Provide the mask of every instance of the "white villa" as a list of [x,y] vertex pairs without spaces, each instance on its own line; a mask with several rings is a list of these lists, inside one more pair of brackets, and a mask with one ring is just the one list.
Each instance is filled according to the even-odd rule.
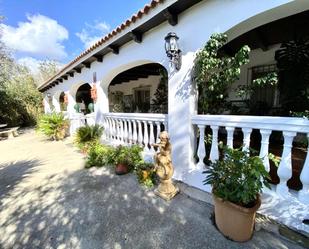
[[[169,132],[173,148],[173,162],[175,169],[174,178],[191,186],[210,192],[210,187],[203,185],[202,181],[205,177],[202,173],[205,168],[204,160],[206,156],[211,160],[219,159],[218,136],[225,137],[226,145],[233,146],[236,135],[241,133],[242,144],[246,147],[250,147],[250,138],[253,131],[260,134],[259,152],[268,171],[271,167],[268,158],[271,136],[274,131],[280,132],[282,144],[280,152],[281,161],[277,171],[272,191],[265,191],[260,212],[302,232],[309,233],[309,226],[302,222],[309,217],[309,154],[305,151],[295,167],[291,152],[296,150],[294,141],[297,135],[309,140],[309,120],[298,118],[271,116],[220,115],[198,115],[197,108],[198,94],[192,76],[192,71],[196,54],[210,38],[211,34],[222,32],[227,33],[229,42],[225,45],[226,52],[233,52],[246,44],[251,46],[250,63],[242,68],[240,80],[232,86],[229,98],[235,102],[239,101],[233,91],[240,84],[250,84],[257,74],[276,71],[275,53],[282,43],[294,39],[301,34],[305,36],[309,34],[309,1],[304,0],[153,0],[151,2],[77,57],[46,82],[39,86],[39,90],[45,95],[44,104],[45,112],[49,112],[53,109],[58,112],[65,110],[71,122],[70,133],[73,134],[76,129],[85,123],[102,125],[105,129],[102,141],[115,144],[140,144],[144,147],[146,157],[154,153],[154,148],[150,145],[157,141],[158,131],[165,129]],[[158,86],[163,79],[166,73],[168,103],[165,113],[153,113],[152,103]],[[265,101],[272,109],[280,106],[277,89],[267,90],[270,95],[260,94],[256,95],[257,101]],[[167,34],[179,36],[178,48],[173,50],[174,44],[170,43],[172,52],[167,56],[165,45]],[[213,139],[209,149],[204,143],[204,136],[207,130],[211,130]],[[296,180],[298,187],[293,188],[290,183],[291,178]]]

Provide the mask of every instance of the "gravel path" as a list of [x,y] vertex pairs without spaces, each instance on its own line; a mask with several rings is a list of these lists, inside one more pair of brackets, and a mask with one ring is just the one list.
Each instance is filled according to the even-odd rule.
[[82,155],[73,148],[69,140],[62,142],[50,142],[35,134],[32,130],[28,130],[16,138],[0,141],[0,248],[9,249],[13,248],[30,249],[60,248],[89,249],[104,248],[108,249],[133,248],[165,248],[169,249],[178,248],[271,248],[292,248],[299,249],[303,248],[262,230],[256,233],[250,242],[240,244],[225,239],[212,224],[211,219],[212,207],[206,204],[189,198],[182,194],[177,195],[171,202],[166,202],[153,195],[152,191],[143,189],[138,185],[134,175],[116,176],[107,168],[87,170],[83,169],[84,160]]

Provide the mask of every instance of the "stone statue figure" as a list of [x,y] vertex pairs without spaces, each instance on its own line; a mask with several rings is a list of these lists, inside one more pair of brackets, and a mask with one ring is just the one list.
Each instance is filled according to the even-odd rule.
[[169,140],[169,136],[167,132],[161,132],[159,137],[161,142],[158,144],[153,144],[154,147],[158,147],[158,152],[154,156],[155,171],[160,180],[160,183],[158,187],[155,191],[155,194],[166,200],[172,199],[179,191],[177,187],[172,184],[172,178],[174,171],[171,158],[171,152],[172,148]]

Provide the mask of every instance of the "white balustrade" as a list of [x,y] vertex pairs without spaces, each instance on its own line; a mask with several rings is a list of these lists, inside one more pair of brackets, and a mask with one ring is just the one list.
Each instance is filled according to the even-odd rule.
[[307,137],[308,145],[306,158],[300,177],[300,179],[303,185],[302,189],[299,192],[299,200],[304,203],[309,205],[309,152],[308,154],[309,148],[309,134],[308,132]]
[[227,145],[228,147],[233,148],[233,137],[235,128],[233,127],[227,127],[229,126],[225,127],[225,128],[227,132]]
[[152,145],[153,145],[155,141],[154,136],[154,128],[153,123],[155,122],[151,121],[148,121],[148,123],[150,127],[150,133],[149,140],[150,150],[153,154],[154,153],[154,149]]
[[211,126],[212,132],[212,141],[210,153],[210,158],[209,158],[213,163],[214,161],[219,159],[218,142],[218,131],[219,127],[214,125]]
[[[151,152],[152,153],[154,152],[153,143],[158,142],[158,135],[161,130],[161,126],[165,123],[165,127],[167,127],[167,116],[163,114],[151,114],[129,113],[105,113],[104,116],[104,120],[105,128],[104,132],[106,133],[104,137],[107,138],[108,142],[115,144],[138,144],[144,147],[144,151],[147,153]],[[154,124],[156,125],[156,129],[154,129]]]
[[197,154],[199,160],[197,166],[198,169],[202,171],[203,170],[205,166],[204,161],[205,155],[206,157],[205,144],[204,140],[205,136],[205,125],[198,125],[199,131],[199,143],[198,147]]
[[[204,144],[204,130],[207,125],[212,129],[212,141],[210,155],[210,160],[214,160],[219,157],[218,150],[218,132],[223,131],[218,127],[225,127],[227,134],[223,133],[219,133],[222,137],[226,136],[227,146],[232,148],[234,143],[234,133],[236,127],[241,129],[243,133],[243,150],[249,148],[250,144],[250,138],[252,130],[255,129],[259,130],[261,137],[261,145],[259,155],[263,160],[265,168],[268,172],[270,169],[269,158],[269,142],[272,131],[277,131],[282,132],[284,140],[283,149],[279,166],[277,171],[280,181],[276,188],[276,192],[281,195],[286,196],[289,191],[287,184],[288,180],[292,177],[292,149],[294,137],[298,134],[306,134],[309,142],[309,121],[305,119],[301,118],[253,116],[219,115],[194,115],[192,118],[192,124],[198,128],[201,136],[196,143],[198,143],[197,154],[199,161],[196,167],[202,171],[204,167],[202,158],[204,158],[207,153]],[[299,200],[305,203],[309,203],[309,154],[307,151],[307,156],[302,169],[300,177],[303,187],[299,192]],[[235,137],[237,137],[237,133],[235,133]]]
[[284,143],[284,145],[280,163],[278,169],[277,173],[280,179],[280,183],[277,186],[277,193],[278,193],[284,196],[284,195],[288,194],[289,190],[287,185],[287,181],[292,177],[292,145],[293,139],[296,135],[296,132],[283,131]]
[[270,168],[269,159],[268,154],[269,154],[268,150],[269,144],[269,138],[271,134],[271,130],[260,130],[261,136],[261,147],[259,155],[261,159],[262,158],[264,166],[267,172],[269,172]]

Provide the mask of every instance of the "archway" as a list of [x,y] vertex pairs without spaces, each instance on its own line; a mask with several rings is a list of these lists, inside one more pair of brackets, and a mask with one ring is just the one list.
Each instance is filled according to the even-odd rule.
[[75,107],[74,107],[77,112],[81,112],[85,114],[90,113],[94,111],[94,106],[93,101],[91,98],[91,88],[90,84],[86,83],[82,85],[77,89],[75,97],[76,103]]
[[108,90],[109,108],[110,112],[139,113],[167,113],[168,103],[168,83],[167,70],[161,65],[157,63],[149,63],[137,66],[124,71],[115,76],[111,81]]

